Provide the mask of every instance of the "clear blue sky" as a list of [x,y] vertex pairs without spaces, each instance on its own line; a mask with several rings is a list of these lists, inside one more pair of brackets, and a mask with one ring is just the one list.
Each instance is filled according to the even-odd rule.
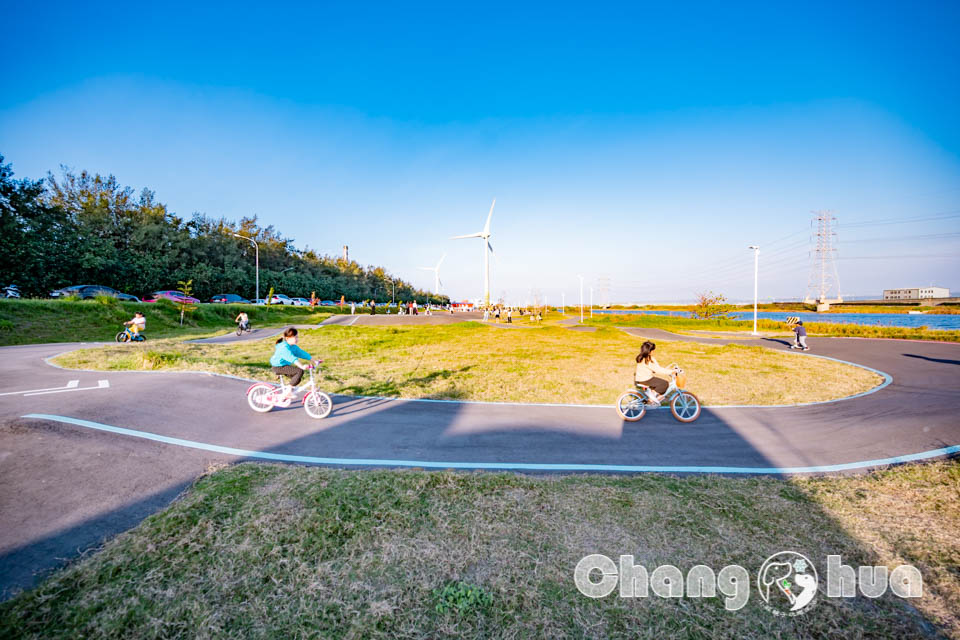
[[[0,149],[19,176],[41,177],[61,164],[115,175],[127,185],[152,188],[174,211],[235,218],[256,213],[304,246],[334,252],[344,243],[361,263],[379,264],[426,287],[433,275],[416,269],[449,254],[440,272],[448,294],[460,298],[480,295],[480,241],[448,241],[447,236],[480,231],[492,198],[498,198],[493,220],[493,295],[521,301],[535,288],[554,302],[576,298],[578,273],[595,286],[608,277],[614,301],[689,299],[698,290],[712,288],[734,298],[752,297],[752,243],[761,244],[761,297],[801,297],[807,285],[806,251],[811,210],[831,209],[839,220],[839,270],[843,294],[874,294],[883,288],[933,284],[960,287],[960,2],[610,4],[356,3],[306,7],[257,3],[109,4],[7,2],[5,6],[0,93]],[[911,223],[857,226],[860,221],[908,219]]]

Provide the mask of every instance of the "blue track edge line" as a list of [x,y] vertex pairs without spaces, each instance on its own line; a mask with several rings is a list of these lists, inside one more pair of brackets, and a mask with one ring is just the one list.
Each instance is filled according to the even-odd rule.
[[714,466],[668,466],[543,463],[456,462],[352,458],[331,458],[253,451],[198,442],[62,416],[43,414],[25,414],[22,418],[52,421],[179,446],[241,457],[283,462],[346,466],[405,467],[419,468],[524,471],[634,472],[745,474],[775,474],[779,475],[838,472],[899,464],[951,455],[960,453],[960,444],[917,453],[872,460],[830,465],[798,467],[736,467]]

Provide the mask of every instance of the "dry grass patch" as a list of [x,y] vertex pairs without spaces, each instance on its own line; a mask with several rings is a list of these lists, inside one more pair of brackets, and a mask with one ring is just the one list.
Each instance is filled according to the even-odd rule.
[[[0,606],[0,636],[134,638],[160,637],[489,638],[795,638],[918,638],[944,634],[960,638],[956,614],[958,549],[953,537],[960,522],[956,501],[958,462],[942,462],[858,476],[792,481],[774,478],[545,476],[407,471],[354,472],[302,467],[243,464],[203,477],[182,500],[107,544],[100,553],[80,559],[36,589]],[[816,607],[799,618],[777,618],[762,608],[755,591],[744,610],[725,612],[721,599],[585,598],[573,586],[573,567],[587,553],[630,554],[648,569],[669,562],[684,571],[701,562],[715,568],[738,563],[754,573],[766,556],[784,549],[801,551],[822,568],[827,554],[840,553],[846,563],[896,565],[909,560],[922,570],[928,595],[910,605],[889,593],[876,600],[819,598]],[[895,507],[897,517],[882,517],[886,503],[898,501],[904,493],[915,496]],[[478,596],[459,602],[447,597],[465,585]]]
[[[413,327],[357,327],[333,326],[302,332],[300,345],[310,353],[325,360],[323,387],[330,392],[361,395],[524,402],[556,402],[586,404],[611,404],[632,381],[636,355],[644,339],[611,329],[584,332],[555,327],[504,329],[474,323]],[[661,363],[679,362],[688,373],[688,386],[706,405],[733,404],[771,405],[834,399],[868,390],[881,382],[881,377],[867,370],[829,360],[741,345],[716,346],[682,342],[660,342],[656,354]],[[211,371],[272,381],[268,362],[275,340],[229,344],[195,344],[167,341],[75,351],[56,359],[61,366],[89,369],[183,369]]]

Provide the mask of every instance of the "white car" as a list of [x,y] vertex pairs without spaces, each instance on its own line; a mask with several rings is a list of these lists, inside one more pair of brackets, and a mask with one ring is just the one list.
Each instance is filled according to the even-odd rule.
[[296,304],[287,296],[283,294],[274,294],[271,300],[271,304],[292,305]]
[[310,306],[310,301],[306,299],[301,297],[291,298],[291,303],[295,306]]

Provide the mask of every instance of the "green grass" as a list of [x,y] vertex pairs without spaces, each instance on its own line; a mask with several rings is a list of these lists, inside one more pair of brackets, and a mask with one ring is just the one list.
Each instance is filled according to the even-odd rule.
[[[592,319],[586,319],[585,324],[601,327],[636,327],[655,328],[678,332],[702,330],[741,332],[753,331],[753,320],[735,320],[723,318],[716,318],[707,320],[647,314],[598,314]],[[808,334],[819,336],[915,339],[960,342],[960,331],[942,330],[934,330],[923,327],[917,328],[872,326],[841,323],[813,322],[803,322]],[[759,330],[783,335],[790,334],[790,330],[785,323],[768,319],[760,318],[757,325]]]
[[[960,305],[954,304],[931,306],[923,306],[913,303],[878,305],[841,304],[831,304],[829,311],[822,313],[884,313],[905,314],[912,310],[918,310],[936,314],[960,314]],[[760,303],[757,308],[762,311],[783,311],[816,312],[817,304],[789,303]],[[668,306],[660,305],[612,305],[609,309],[616,310],[626,309],[640,310],[694,311],[695,305],[672,305]],[[744,312],[753,310],[753,304],[731,305],[733,311]]]
[[[179,501],[58,572],[35,589],[0,605],[0,637],[41,638],[544,638],[885,638],[960,637],[960,543],[955,533],[960,524],[960,462],[950,461],[896,468],[858,476],[805,479],[645,476],[523,476],[506,474],[405,471],[351,471],[242,463],[202,477]],[[751,573],[750,601],[740,612],[724,611],[721,598],[585,598],[574,588],[573,569],[582,556],[631,554],[648,569],[670,563],[684,571],[700,563],[716,569],[738,563]],[[820,571],[821,589],[815,608],[796,618],[775,617],[762,607],[754,585],[757,568],[769,554],[790,549],[806,554]],[[888,593],[880,598],[831,599],[824,596],[826,554],[839,554],[849,566],[914,564],[924,576],[924,597],[908,603]]]
[[[446,325],[381,327],[332,326],[301,332],[300,347],[325,361],[321,386],[328,391],[347,394],[423,398],[524,402],[555,402],[585,404],[613,404],[619,394],[631,384],[642,339],[610,328],[587,333],[554,326],[507,329],[469,322]],[[663,341],[657,348],[657,358],[664,366],[677,361],[688,373],[687,387],[706,404],[777,404],[832,399],[859,393],[879,384],[882,378],[868,370],[837,362],[757,347],[736,345],[723,346]],[[274,348],[274,340],[217,345],[160,341],[78,350],[58,357],[55,363],[69,368],[119,370],[179,369],[210,371],[272,381],[268,360]]]
[[233,320],[241,310],[246,310],[254,326],[281,326],[285,324],[315,324],[330,316],[332,309],[316,310],[304,307],[203,304],[185,316],[184,326],[180,326],[179,311],[174,303],[167,301],[152,303],[121,302],[109,297],[102,297],[95,300],[14,300],[0,299],[0,345],[25,344],[50,342],[109,341],[123,328],[122,323],[131,319],[136,311],[143,311],[147,319],[146,335],[149,341],[156,338],[210,334],[235,328]]

